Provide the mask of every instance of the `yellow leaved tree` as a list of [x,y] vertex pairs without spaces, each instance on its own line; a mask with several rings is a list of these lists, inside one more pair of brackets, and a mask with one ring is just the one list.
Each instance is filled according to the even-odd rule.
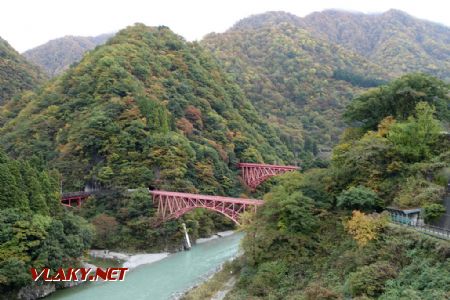
[[368,242],[372,240],[377,239],[379,232],[387,225],[388,221],[387,216],[380,214],[372,214],[368,215],[355,209],[352,214],[352,218],[344,224],[345,228],[349,234],[351,234],[358,244],[361,247],[365,246]]

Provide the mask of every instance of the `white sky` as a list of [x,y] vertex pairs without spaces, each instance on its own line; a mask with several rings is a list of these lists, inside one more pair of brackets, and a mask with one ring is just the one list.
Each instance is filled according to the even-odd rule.
[[183,0],[35,0],[2,0],[0,6],[0,37],[4,38],[16,49],[21,52],[44,43],[49,40],[67,35],[78,35],[89,36],[116,31],[140,21],[150,26],[164,25],[169,26],[172,30],[190,40],[200,39],[209,32],[223,32],[239,20],[252,14],[260,13],[272,10],[283,10],[300,16],[304,16],[312,12],[332,8],[366,12],[382,12],[392,8],[400,9],[416,17],[441,23],[450,26],[450,1],[442,0],[302,0]]

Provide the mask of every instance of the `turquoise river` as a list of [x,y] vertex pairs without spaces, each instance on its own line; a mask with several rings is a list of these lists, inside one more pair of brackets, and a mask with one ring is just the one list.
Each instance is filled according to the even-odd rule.
[[128,272],[123,282],[101,282],[87,283],[80,286],[69,289],[60,290],[45,299],[52,300],[60,299],[69,300],[94,299],[97,300],[108,299],[159,300],[174,299],[184,291],[204,280],[218,269],[221,264],[237,255],[240,241],[243,237],[243,233],[237,233],[229,236],[209,241],[205,243],[193,246],[191,250],[173,254],[164,259],[151,264],[142,265]]

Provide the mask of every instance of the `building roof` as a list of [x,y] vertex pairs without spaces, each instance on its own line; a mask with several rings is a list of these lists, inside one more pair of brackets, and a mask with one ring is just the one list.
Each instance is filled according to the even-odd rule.
[[420,213],[421,212],[421,208],[417,208],[403,209],[392,207],[387,207],[388,210],[402,212],[402,213],[407,215],[412,214]]

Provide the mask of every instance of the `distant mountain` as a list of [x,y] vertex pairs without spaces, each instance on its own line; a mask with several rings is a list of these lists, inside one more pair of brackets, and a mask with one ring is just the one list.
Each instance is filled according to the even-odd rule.
[[207,35],[201,43],[211,51],[234,76],[256,108],[273,124],[277,125],[284,140],[294,152],[304,153],[308,152],[316,154],[320,148],[327,148],[335,143],[344,126],[341,117],[342,108],[356,95],[371,86],[375,86],[407,72],[426,72],[444,79],[450,79],[450,29],[444,26],[417,19],[402,12],[392,10],[382,14],[367,15],[360,13],[354,13],[329,10],[312,14],[303,18],[284,12],[272,12],[251,16],[238,22],[225,33]]
[[49,76],[53,77],[59,74],[68,68],[72,64],[80,61],[86,51],[92,50],[97,46],[105,43],[114,34],[105,34],[94,37],[68,36],[52,40],[42,45],[29,50],[22,54],[31,62],[41,67]]
[[313,13],[302,19],[303,26],[316,36],[322,38],[356,52],[384,68],[393,75],[398,76],[407,72],[419,71],[429,73],[450,81],[450,28],[439,24],[415,18],[401,11],[391,10],[381,14],[366,14],[332,10],[328,10],[321,12]]
[[34,88],[38,84],[44,80],[46,76],[39,69],[39,68],[31,64],[9,45],[8,42],[0,38],[0,105],[22,91]]
[[360,55],[343,47],[315,37],[301,26],[303,20],[290,14],[277,12],[249,17],[239,22],[225,33],[208,35],[201,43],[211,51],[222,62],[224,66],[236,79],[260,113],[271,123],[278,127],[283,140],[289,145],[292,151],[303,155],[307,153],[317,154],[321,148],[326,149],[336,142],[344,125],[339,116],[345,106],[355,94],[369,87],[378,85],[390,78],[390,74]]
[[122,30],[106,44],[87,53],[79,63],[23,101],[23,106],[13,116],[10,108],[8,121],[0,131],[0,142],[6,151],[16,157],[40,156],[64,175],[65,189],[74,190],[82,188],[86,182],[96,182],[105,186],[144,187],[152,186],[174,190],[200,191],[212,194],[237,194],[241,187],[234,171],[237,161],[287,163],[292,160],[292,155],[282,143],[273,128],[262,119],[239,87],[220,67],[210,54],[196,43],[188,43],[165,27],[149,27],[139,24]]
[[231,30],[242,29],[255,29],[271,24],[287,23],[306,30],[315,37],[336,44],[340,45],[365,57],[372,62],[380,65],[393,75],[398,76],[408,72],[420,71],[429,73],[445,79],[450,79],[450,27],[413,17],[402,11],[392,9],[386,12],[377,14],[368,14],[335,10],[327,10],[320,12],[315,12],[303,18],[284,12],[270,12],[249,17],[236,23]]

